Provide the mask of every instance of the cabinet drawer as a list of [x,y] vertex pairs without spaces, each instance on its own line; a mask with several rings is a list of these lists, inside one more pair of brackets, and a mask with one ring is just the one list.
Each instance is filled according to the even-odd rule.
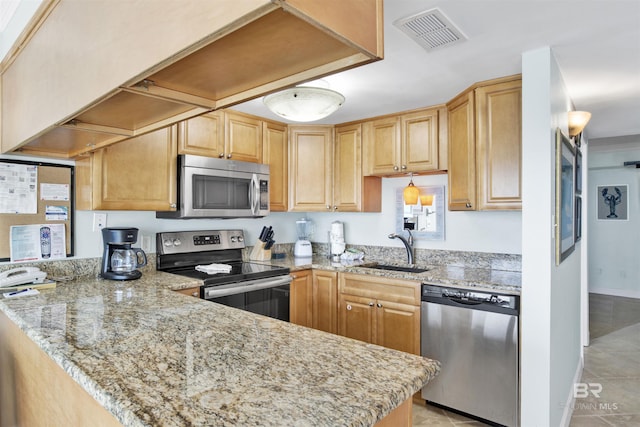
[[420,295],[421,283],[405,280],[391,279],[377,276],[349,273],[340,274],[339,285],[339,293],[360,296],[375,299],[382,299],[386,301],[418,306],[420,305]]

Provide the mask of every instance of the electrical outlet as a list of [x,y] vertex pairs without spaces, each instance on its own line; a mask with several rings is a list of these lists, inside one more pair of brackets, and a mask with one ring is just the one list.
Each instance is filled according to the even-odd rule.
[[94,213],[93,220],[93,232],[101,230],[106,227],[107,215],[106,213]]
[[151,245],[152,239],[151,241],[151,236],[147,235],[142,235],[141,243],[141,247],[144,252],[150,253],[151,251]]

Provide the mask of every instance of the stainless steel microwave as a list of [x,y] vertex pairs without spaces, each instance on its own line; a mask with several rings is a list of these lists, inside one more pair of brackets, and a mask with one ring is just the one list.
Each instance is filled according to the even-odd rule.
[[192,155],[178,155],[177,211],[156,211],[156,218],[177,218],[181,219],[196,218],[225,218],[262,217],[269,214],[269,166],[261,164]]

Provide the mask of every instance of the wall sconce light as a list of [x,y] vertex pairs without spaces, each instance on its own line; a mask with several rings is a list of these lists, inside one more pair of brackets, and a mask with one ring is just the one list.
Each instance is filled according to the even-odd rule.
[[407,187],[403,191],[403,197],[405,205],[416,205],[419,197],[420,193],[419,189],[415,186],[412,180],[413,175],[411,172],[410,177],[410,182]]
[[581,133],[589,121],[591,117],[591,113],[584,111],[570,111],[568,114],[568,120],[569,136],[573,137]]

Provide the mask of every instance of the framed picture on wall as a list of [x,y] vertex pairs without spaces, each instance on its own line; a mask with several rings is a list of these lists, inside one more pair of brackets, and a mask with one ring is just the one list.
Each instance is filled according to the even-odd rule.
[[575,150],[569,139],[557,127],[556,132],[556,180],[555,231],[556,259],[557,266],[573,252],[575,245],[575,167]]
[[581,239],[582,223],[582,200],[580,196],[576,196],[575,207],[575,241],[577,242]]
[[597,186],[597,192],[596,196],[597,204],[597,219],[605,221],[624,221],[628,220],[628,185],[609,185]]
[[576,158],[575,175],[576,173],[575,180],[575,188],[576,194],[580,195],[582,192],[582,155],[580,149],[576,148]]

